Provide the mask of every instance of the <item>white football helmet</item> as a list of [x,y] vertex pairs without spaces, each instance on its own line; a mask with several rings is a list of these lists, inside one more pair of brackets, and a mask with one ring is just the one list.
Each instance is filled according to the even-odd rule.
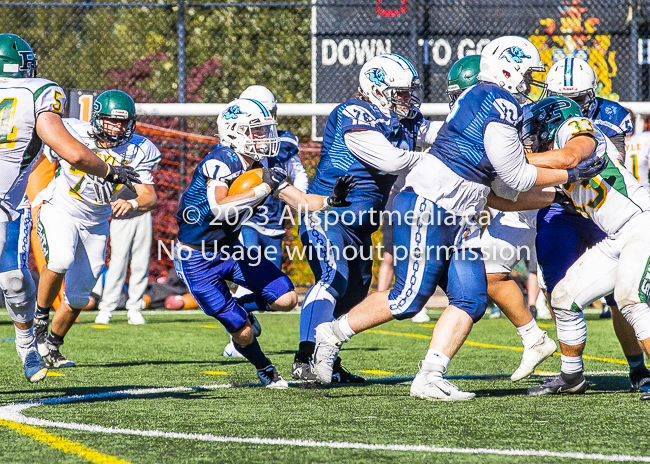
[[479,80],[496,84],[512,93],[522,104],[530,100],[529,95],[533,84],[544,89],[546,83],[532,79],[532,72],[544,72],[545,68],[538,50],[529,40],[518,36],[505,36],[493,40],[483,48],[481,54]]
[[554,95],[566,97],[575,101],[580,107],[584,115],[588,116],[595,102],[596,78],[595,74],[591,66],[583,60],[578,58],[565,58],[553,64],[546,76],[546,83],[549,95]]
[[248,156],[259,162],[263,157],[273,157],[278,155],[280,143],[276,127],[277,123],[263,104],[256,100],[240,98],[229,103],[226,109],[221,112],[217,119],[218,135],[221,140],[222,145],[231,148],[239,154]]
[[359,81],[359,92],[380,108],[387,108],[393,111],[400,119],[414,117],[416,112],[420,105],[421,99],[417,94],[422,87],[417,72],[411,63],[400,55],[390,53],[377,56],[365,63],[360,72]]
[[271,114],[275,118],[277,118],[277,105],[276,100],[272,92],[265,87],[260,85],[252,85],[245,89],[242,93],[239,98],[244,98],[256,100],[263,104],[265,107]]

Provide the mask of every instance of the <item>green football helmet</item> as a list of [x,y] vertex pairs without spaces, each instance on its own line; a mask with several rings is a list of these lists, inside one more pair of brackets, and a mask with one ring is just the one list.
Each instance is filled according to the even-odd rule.
[[548,149],[551,145],[558,129],[565,120],[574,117],[582,117],[583,115],[578,104],[569,98],[556,96],[551,96],[531,105],[525,106],[521,134],[522,143],[533,152],[544,151]]
[[19,78],[31,78],[36,77],[37,61],[29,44],[17,35],[3,32],[0,36],[0,77]]
[[480,55],[468,55],[455,62],[448,73],[447,84],[447,94],[450,102],[451,107],[460,94],[467,88],[477,83],[480,70]]
[[[125,92],[118,90],[108,90],[97,97],[93,103],[92,122],[95,137],[104,143],[112,147],[121,145],[129,141],[133,135],[135,129],[136,117],[135,104],[132,98]],[[127,125],[120,130],[110,132],[106,130],[104,120],[128,121]]]

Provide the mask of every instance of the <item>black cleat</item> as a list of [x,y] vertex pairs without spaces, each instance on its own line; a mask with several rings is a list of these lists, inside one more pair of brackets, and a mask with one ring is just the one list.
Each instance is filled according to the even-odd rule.
[[34,335],[36,340],[37,348],[41,356],[47,356],[49,350],[48,350],[46,341],[48,333],[49,323],[49,318],[41,318],[35,317],[33,320]]
[[312,366],[310,362],[305,363],[303,362],[296,361],[292,364],[291,377],[295,380],[306,382],[315,382],[318,380],[317,376],[313,371]]
[[581,374],[576,383],[572,384],[566,383],[561,374],[553,378],[547,380],[540,386],[528,389],[527,391],[528,395],[542,395],[561,394],[565,393],[570,394],[583,394],[588,388],[588,384]]
[[647,368],[643,367],[642,369],[635,370],[629,374],[631,385],[631,390],[637,390],[646,391],[650,390],[650,372]]
[[338,356],[334,362],[332,377],[332,383],[346,384],[349,383],[365,383],[365,378],[355,375],[351,373],[341,366],[341,358]]
[[60,353],[59,348],[49,344],[47,344],[49,351],[47,355],[43,357],[48,367],[53,368],[64,368],[75,367],[76,365],[73,361],[69,360],[64,356]]

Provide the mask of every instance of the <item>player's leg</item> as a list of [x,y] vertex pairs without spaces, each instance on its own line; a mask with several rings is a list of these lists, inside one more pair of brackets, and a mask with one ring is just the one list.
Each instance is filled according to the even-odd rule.
[[98,307],[99,311],[95,321],[96,324],[109,324],[113,311],[116,309],[121,296],[124,282],[126,277],[129,260],[129,255],[132,249],[132,244],[136,230],[135,224],[132,219],[119,219],[110,221],[110,240],[111,248],[110,263],[105,275],[104,289]]
[[[186,285],[203,311],[218,320],[232,336],[235,347],[257,370],[258,377],[267,388],[288,388],[288,385],[277,372],[274,366],[262,351],[256,338],[246,310],[236,302],[225,282],[225,278],[236,278],[243,283],[244,273],[233,258],[222,260],[219,253],[199,251],[175,246],[174,265],[177,273]],[[275,292],[282,293],[280,279],[270,279],[276,285],[264,293],[270,297]],[[275,266],[268,262],[268,268],[280,272]],[[290,282],[284,282],[288,290]],[[255,279],[246,271],[249,278]]]
[[565,276],[555,287],[552,294],[551,303],[555,316],[558,338],[562,355],[560,375],[545,382],[542,386],[529,389],[527,393],[535,395],[566,393],[584,393],[588,387],[583,375],[582,355],[586,344],[587,332],[583,311],[590,303],[608,293],[614,289],[619,264],[608,238],[595,247],[588,250],[570,267]]
[[538,325],[525,302],[520,288],[510,275],[515,265],[522,260],[531,260],[535,244],[535,230],[520,220],[518,213],[499,213],[492,221],[481,238],[481,245],[484,255],[488,286],[487,287],[488,295],[496,304],[517,329],[524,347],[524,352],[519,366],[511,376],[511,381],[518,381],[532,374],[536,367],[555,352],[556,344]]
[[[75,220],[67,215],[65,211],[50,203],[44,203],[39,210],[37,222],[37,232],[40,244],[46,263],[41,272],[37,292],[37,304],[34,322],[34,329],[38,348],[41,355],[45,357],[50,353],[47,345],[47,340],[49,324],[49,316],[53,303],[59,294],[64,277],[69,268],[73,265],[78,244],[79,232]],[[65,221],[60,219],[66,217]]]
[[140,325],[146,323],[141,313],[145,306],[143,298],[148,282],[148,273],[152,242],[152,220],[151,213],[148,212],[140,216],[131,219],[135,224],[135,231],[132,242],[129,265],[131,271],[129,279],[128,292],[128,298],[126,305],[128,319],[128,323],[132,325]]
[[53,367],[74,367],[75,363],[67,359],[60,351],[60,347],[64,343],[64,339],[84,307],[88,305],[91,292],[104,267],[106,246],[108,240],[109,224],[104,222],[93,226],[79,228],[79,239],[76,249],[73,263],[69,268],[66,274],[65,285],[65,296],[64,301],[57,309],[53,318],[50,333],[47,338],[47,344],[48,354],[45,358],[49,365]]
[[[311,269],[315,277],[315,283],[308,291],[302,303],[300,321],[300,333],[299,346],[294,359],[297,368],[308,366],[315,348],[315,330],[318,325],[324,322],[331,322],[338,299],[344,296],[347,289],[349,274],[348,262],[343,256],[344,249],[351,244],[347,233],[340,224],[324,224],[324,214],[312,214],[304,216],[304,221],[300,226],[301,240]],[[304,368],[302,372],[308,372]]]

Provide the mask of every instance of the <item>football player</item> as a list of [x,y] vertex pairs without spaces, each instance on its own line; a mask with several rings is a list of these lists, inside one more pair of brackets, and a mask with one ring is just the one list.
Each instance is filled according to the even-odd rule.
[[[285,232],[283,221],[285,204],[273,195],[268,195],[258,211],[242,226],[240,240],[247,247],[256,249],[258,253],[264,253],[267,258],[280,269],[282,264],[282,239]],[[277,130],[281,145],[276,159],[284,165],[292,185],[305,193],[309,185],[308,177],[299,157],[299,144],[296,136],[285,130]],[[275,97],[265,86],[253,85],[243,91],[239,98],[253,99],[262,103],[275,119],[277,112],[277,106]],[[223,355],[231,357],[241,357],[231,341],[224,349]],[[234,296],[243,302],[251,293],[242,286],[237,289]]]
[[[306,294],[301,310],[300,341],[292,368],[292,378],[306,381],[316,381],[316,376],[311,367],[312,356],[315,346],[315,329],[320,323],[329,322],[347,312],[366,297],[372,278],[373,248],[371,236],[380,226],[380,218],[397,175],[407,173],[424,154],[415,151],[416,142],[432,143],[440,125],[424,120],[419,110],[420,100],[417,94],[421,88],[420,78],[411,63],[400,55],[384,54],[373,58],[362,66],[359,77],[359,91],[356,97],[337,106],[329,116],[325,127],[320,161],[308,192],[316,194],[327,194],[339,176],[350,173],[358,180],[357,188],[350,195],[351,206],[329,213],[320,212],[305,216],[300,225],[301,240],[316,281]],[[334,357],[333,367],[324,383],[364,382],[362,378],[351,374],[341,367],[340,358]]]
[[[515,265],[524,258],[533,262],[529,267],[536,272],[535,235],[536,211],[506,212],[491,210],[491,219],[481,237],[481,247],[484,251],[484,257],[487,276],[487,294],[503,312],[513,324],[521,338],[524,349],[520,365],[511,377],[511,381],[517,381],[529,376],[540,363],[555,352],[557,344],[540,329],[529,309],[524,302],[523,295],[517,284],[510,276]],[[447,93],[452,105],[465,89],[477,84],[480,71],[480,55],[471,55],[458,60],[449,71]]]
[[[177,217],[179,228],[177,245],[174,250],[174,268],[205,313],[217,319],[231,335],[236,349],[256,367],[258,376],[266,388],[285,389],[289,386],[261,350],[257,337],[261,328],[248,318],[251,310],[290,311],[297,304],[297,296],[290,280],[280,269],[262,255],[246,248],[238,242],[239,232],[242,226],[259,208],[260,204],[270,193],[301,211],[316,211],[349,204],[344,200],[354,184],[351,176],[337,179],[327,196],[303,193],[285,181],[287,174],[282,164],[276,158],[281,143],[276,130],[276,120],[258,100],[238,99],[230,103],[217,119],[220,142],[195,169],[191,182],[181,197]],[[260,167],[263,172],[263,183],[251,189],[228,195],[229,188],[235,179],[245,172]],[[230,281],[249,289],[254,297],[241,305],[232,295],[225,281]]]
[[[550,97],[532,106],[525,118],[522,133],[525,144],[531,147],[532,152],[540,153],[536,160],[531,157],[531,162],[544,161],[548,164],[569,160],[573,162],[600,158],[606,162],[606,169],[591,179],[578,182],[570,181],[562,185],[562,192],[570,198],[570,204],[586,218],[590,219],[606,234],[606,238],[584,252],[554,287],[551,297],[562,355],[561,374],[528,391],[532,395],[568,393],[582,393],[589,387],[583,376],[582,354],[585,346],[587,331],[582,310],[593,301],[612,292],[621,313],[633,328],[637,339],[650,351],[650,240],[646,234],[650,223],[650,195],[626,168],[616,146],[602,133],[591,119],[583,117],[577,104],[570,99],[559,97]],[[535,189],[521,195],[514,204],[526,209],[548,205],[558,198],[557,192]],[[501,209],[507,209],[506,201],[492,198]],[[559,150],[563,156],[558,158],[554,150]]]
[[[65,159],[61,159],[57,175],[39,196],[43,203],[37,217],[37,232],[46,261],[39,281],[35,322],[35,332],[39,351],[49,366],[55,368],[74,367],[75,363],[67,359],[60,351],[66,335],[81,311],[89,302],[89,295],[104,267],[106,247],[109,233],[109,220],[112,212],[118,217],[131,211],[149,211],[157,204],[151,171],[160,160],[160,152],[148,139],[134,134],[136,117],[134,101],[127,93],[117,90],[109,90],[99,95],[93,104],[92,123],[72,118],[65,120],[66,125],[77,134],[77,138],[98,157],[112,166],[130,166],[139,176],[140,183],[135,186],[136,200],[111,200],[117,196],[119,186],[73,167]],[[52,305],[60,290],[65,276],[65,297],[52,319],[51,331],[48,336],[49,314]],[[56,147],[47,146],[44,154],[52,160],[61,157]]]
[[643,186],[646,190],[650,192],[650,181],[649,177],[650,169],[650,132],[646,131],[634,134],[634,124],[635,118],[633,114],[630,114],[633,124],[633,128],[626,138],[625,147],[625,166]]
[[[606,234],[593,222],[579,214],[555,204],[538,211],[536,249],[543,282],[548,296],[552,294],[556,285],[566,274],[570,266],[588,249],[605,238]],[[585,116],[609,139],[625,160],[625,136],[632,131],[631,118],[625,109],[617,103],[595,96],[596,78],[593,70],[589,64],[579,58],[565,58],[552,66],[546,77],[549,96],[565,96],[576,102]],[[646,386],[650,387],[650,373],[644,363],[643,353],[637,342],[634,331],[630,325],[621,314],[612,295],[607,295],[606,300],[610,308],[615,332],[629,364],[631,387],[637,389]],[[539,154],[528,157],[534,165],[533,159],[540,160]],[[553,164],[546,167],[557,167],[561,164]]]
[[446,292],[450,303],[436,323],[429,349],[411,386],[411,395],[422,399],[470,400],[475,393],[463,392],[443,377],[450,360],[462,345],[474,325],[484,314],[487,302],[485,268],[477,241],[479,228],[475,218],[483,209],[492,184],[497,178],[512,192],[526,191],[534,185],[549,186],[586,177],[604,167],[599,163],[571,170],[538,168],[527,163],[516,126],[521,116],[520,102],[526,101],[533,85],[544,85],[533,79],[532,72],[544,70],[538,51],[530,41],[521,37],[500,37],[486,45],[481,53],[479,83],[465,90],[456,101],[429,151],[407,175],[405,188],[394,200],[394,209],[401,213],[402,223],[395,226],[395,246],[404,250],[400,260],[395,253],[396,286],[389,292],[377,292],[336,321],[319,325],[317,329],[314,368],[321,382],[327,382],[331,376],[332,366],[341,345],[357,333],[395,319],[406,319],[419,312],[439,284]]
[[[37,61],[30,46],[18,35],[0,33],[0,211],[0,255],[5,259],[4,252],[14,256],[19,253],[21,234],[10,234],[8,225],[19,217],[18,207],[24,197],[26,185],[33,163],[41,151],[44,142],[60,151],[62,157],[77,168],[101,178],[107,178],[114,182],[129,184],[137,178],[127,169],[109,166],[76,140],[66,129],[61,120],[65,102],[65,93],[55,82],[36,77]],[[25,266],[2,274],[0,285],[4,291],[8,311],[15,327],[17,351],[23,362],[23,370],[28,381],[37,382],[45,378],[48,369],[36,348],[33,329],[35,286],[30,273]]]

